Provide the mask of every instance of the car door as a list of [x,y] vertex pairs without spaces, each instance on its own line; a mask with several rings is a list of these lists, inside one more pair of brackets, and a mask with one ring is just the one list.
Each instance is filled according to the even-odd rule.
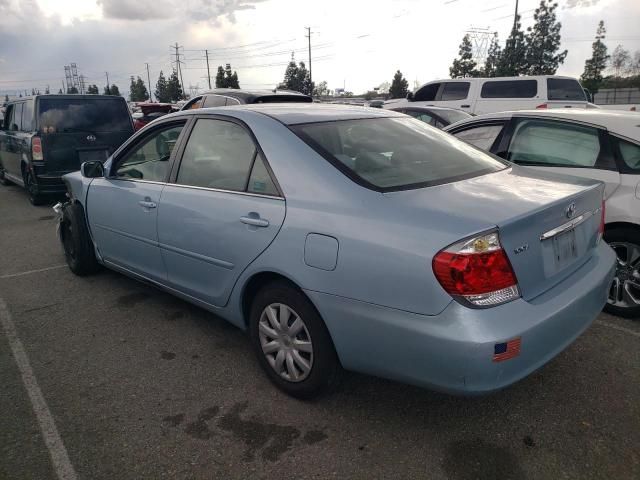
[[93,180],[88,193],[87,204],[87,214],[92,233],[100,254],[105,262],[156,281],[166,282],[166,271],[158,245],[157,226],[157,213],[161,194],[169,176],[176,146],[186,121],[163,123],[150,128],[144,135],[136,137],[113,162],[106,177]]
[[2,158],[3,167],[8,176],[18,181],[22,181],[21,166],[21,162],[23,147],[22,143],[23,139],[21,133],[23,102],[19,102],[10,106],[10,110],[7,111],[7,119],[5,123],[7,129],[5,132],[5,146],[3,147]]
[[593,126],[565,120],[536,117],[515,117],[511,126],[509,134],[504,137],[502,146],[498,147],[494,152],[514,163],[540,170],[599,180],[605,182],[605,198],[609,198],[620,185],[620,176],[607,136],[606,130]]
[[197,118],[173,175],[175,182],[167,185],[162,194],[158,217],[158,231],[160,248],[167,268],[169,285],[192,297],[215,306],[225,305],[239,275],[273,240],[281,227],[285,214],[285,203],[269,170],[266,159],[247,127],[224,117],[202,117]]

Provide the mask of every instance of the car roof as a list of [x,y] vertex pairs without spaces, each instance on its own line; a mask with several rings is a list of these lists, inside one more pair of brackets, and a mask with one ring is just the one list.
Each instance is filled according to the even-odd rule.
[[344,105],[305,103],[267,103],[263,104],[250,104],[234,106],[207,108],[183,111],[179,114],[228,114],[233,116],[233,112],[253,112],[269,116],[286,125],[361,119],[370,118],[405,117],[401,113],[388,110],[366,107]]
[[406,103],[408,104],[404,104],[388,108],[389,110],[404,109],[408,109],[420,111],[431,111],[435,112],[442,111],[453,111],[457,112],[468,113],[463,110],[447,107],[435,106],[423,106],[417,105],[415,106],[410,103]]
[[578,121],[600,127],[605,128],[611,132],[636,140],[640,140],[640,113],[593,108],[585,109],[548,109],[526,110],[499,112],[481,115],[455,123],[448,127],[447,130],[468,123],[491,119],[508,119],[514,117],[526,117],[524,116],[543,118]]
[[426,85],[438,82],[467,82],[492,81],[531,80],[546,79],[551,78],[576,80],[576,78],[571,76],[549,75],[540,75],[536,76],[523,76],[501,77],[472,77],[458,78],[454,79],[450,78],[438,79],[430,81],[422,85],[419,88]]
[[308,98],[308,96],[299,92],[286,90],[270,90],[266,89],[260,90],[232,89],[234,88],[218,88],[203,93],[203,95],[212,94],[227,96],[239,99],[247,103],[250,103],[259,97],[268,96],[294,96]]

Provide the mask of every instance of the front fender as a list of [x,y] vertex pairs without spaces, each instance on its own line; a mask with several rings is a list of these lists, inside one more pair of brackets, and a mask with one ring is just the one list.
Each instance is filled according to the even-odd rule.
[[67,189],[68,194],[72,202],[78,202],[86,209],[86,202],[89,186],[94,179],[83,177],[79,171],[77,171],[65,175],[62,177]]

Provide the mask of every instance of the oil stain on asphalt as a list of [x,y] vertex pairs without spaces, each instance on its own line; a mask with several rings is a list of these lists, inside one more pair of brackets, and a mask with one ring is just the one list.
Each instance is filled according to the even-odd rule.
[[522,480],[526,478],[524,473],[515,456],[509,450],[487,443],[483,439],[468,440],[450,443],[446,451],[443,467],[449,479],[454,480]]

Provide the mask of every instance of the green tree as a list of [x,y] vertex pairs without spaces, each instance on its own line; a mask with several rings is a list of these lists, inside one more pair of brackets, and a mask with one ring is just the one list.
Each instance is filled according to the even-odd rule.
[[517,76],[522,74],[526,74],[527,70],[526,57],[526,46],[524,33],[521,28],[520,17],[518,14],[515,21],[510,34],[506,41],[504,49],[501,54],[496,66],[496,77],[511,76]]
[[218,67],[215,79],[215,84],[216,88],[225,88],[226,86],[225,70],[222,66],[218,66]]
[[295,91],[308,95],[313,93],[314,86],[310,79],[308,70],[307,70],[304,62],[300,62],[297,65],[293,56],[285,71],[284,80],[277,88]]
[[121,96],[118,86],[114,84],[110,85],[110,91],[109,95],[114,96]]
[[397,70],[393,78],[391,85],[389,89],[390,98],[403,98],[407,96],[408,90],[408,82],[403,76],[401,72]]
[[495,32],[487,52],[487,56],[485,60],[485,63],[481,71],[482,76],[487,77],[495,77],[497,70],[497,65],[500,60],[502,52],[498,39],[498,34]]
[[624,49],[619,43],[616,47],[612,53],[610,60],[610,65],[613,70],[615,77],[622,77],[629,69],[631,60],[631,56],[628,50]]
[[71,86],[71,87],[67,89],[67,93],[70,94],[77,94],[79,93],[77,88],[75,86]]
[[473,47],[468,34],[463,37],[462,42],[459,47],[459,58],[454,59],[452,65],[449,70],[451,78],[476,77],[480,74],[476,68],[477,64],[473,59]]
[[567,49],[558,53],[560,46],[561,34],[560,36],[561,23],[556,20],[556,11],[558,4],[545,0],[541,0],[539,7],[535,10],[534,17],[535,24],[527,29],[527,34],[525,38],[526,44],[526,53],[527,75],[554,75],[558,69],[559,65],[563,63],[568,53]]
[[230,88],[239,89],[240,87],[236,70],[232,72],[230,64],[227,64],[225,70],[225,76],[226,88]]
[[170,102],[171,100],[169,92],[168,83],[161,69],[156,85],[155,96],[158,102],[165,103]]
[[130,100],[133,102],[142,102],[148,100],[149,98],[148,92],[146,86],[143,81],[139,75],[135,81],[133,76],[131,77],[130,92]]
[[60,88],[58,94],[63,94],[62,88],[61,90]]
[[584,71],[581,77],[582,85],[594,94],[597,92],[603,79],[602,73],[606,67],[609,57],[606,46],[603,42],[606,34],[606,30],[602,19],[598,26],[594,42],[592,44],[592,57],[585,61]]
[[329,91],[326,81],[321,81],[314,89],[313,95],[316,96],[324,96],[328,95],[328,91]]
[[98,85],[92,84],[94,85],[89,85],[87,88],[87,94],[99,94],[99,90],[97,86]]
[[175,102],[183,99],[184,97],[178,75],[177,71],[173,69],[173,71],[167,82],[167,91],[169,102]]

